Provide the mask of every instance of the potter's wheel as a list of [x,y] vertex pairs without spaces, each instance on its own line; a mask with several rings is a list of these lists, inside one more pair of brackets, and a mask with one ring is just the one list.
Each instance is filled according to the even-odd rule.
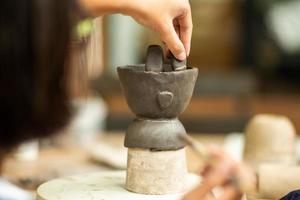
[[[37,200],[104,200],[170,200],[180,200],[185,193],[172,194],[164,195],[145,195],[133,193],[128,191],[124,188],[125,184],[126,172],[124,171],[109,171],[107,172],[93,173],[81,175],[67,177],[50,181],[43,184],[38,188],[37,193]],[[189,174],[187,178],[187,188],[192,188],[199,183],[200,177],[194,174]]]

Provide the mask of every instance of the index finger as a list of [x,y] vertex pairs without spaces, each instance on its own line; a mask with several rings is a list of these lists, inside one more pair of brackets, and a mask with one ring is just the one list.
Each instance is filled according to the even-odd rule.
[[164,25],[164,26],[161,30],[161,37],[162,39],[166,44],[168,48],[177,59],[182,60],[186,59],[186,53],[185,48],[177,33],[172,21]]
[[202,183],[198,187],[194,189],[189,193],[185,196],[185,199],[195,199],[203,199],[207,194],[211,192],[214,187],[222,185],[227,182],[228,178],[231,173],[233,165],[230,160],[222,160],[222,162],[217,166],[211,166],[209,170],[204,174],[203,175],[203,179]]
[[192,34],[193,26],[192,20],[191,9],[189,9],[191,8],[187,9],[186,13],[178,18],[179,30],[180,39],[182,42],[185,48],[187,56],[190,54],[190,50]]

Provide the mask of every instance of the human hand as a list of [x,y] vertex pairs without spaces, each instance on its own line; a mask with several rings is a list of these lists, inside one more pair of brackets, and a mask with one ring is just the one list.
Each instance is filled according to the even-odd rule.
[[192,32],[192,21],[190,4],[188,0],[112,0],[108,1],[98,0],[79,0],[86,9],[87,10],[94,15],[101,15],[111,13],[121,13],[133,17],[136,21],[145,26],[158,33],[161,39],[177,59],[182,60],[186,59],[190,52],[190,47]]
[[186,59],[190,52],[190,46],[193,26],[192,22],[191,11],[190,5],[188,0],[130,0],[132,9],[125,13],[133,17],[136,21],[158,33],[161,39],[177,59],[182,60]]
[[[256,188],[256,178],[253,172],[249,167],[242,163],[238,163],[235,161],[228,155],[221,150],[214,147],[209,148],[210,154],[213,159],[213,164],[209,164],[205,166],[201,173],[203,180],[201,184],[190,192],[184,197],[184,200],[219,200],[236,200],[241,199],[243,192],[253,192]],[[217,197],[213,195],[212,191],[215,186],[219,188],[221,192]]]

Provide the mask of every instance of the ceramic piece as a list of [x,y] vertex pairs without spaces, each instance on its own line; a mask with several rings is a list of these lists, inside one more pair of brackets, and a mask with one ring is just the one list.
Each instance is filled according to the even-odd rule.
[[163,110],[167,108],[171,105],[173,100],[173,96],[174,96],[172,92],[166,91],[161,91],[163,92],[159,92],[157,95],[157,99],[161,109]]
[[246,129],[245,138],[244,160],[251,166],[256,170],[258,169],[260,164],[267,163],[272,163],[293,164],[296,162],[295,149],[295,140],[296,134],[294,126],[288,118],[284,116],[279,115],[265,114],[260,114],[251,119]]
[[187,167],[186,163],[185,150],[183,149],[168,151],[161,151],[153,152],[148,149],[134,148],[128,148],[128,163],[126,183],[126,189],[133,192],[150,195],[157,195],[177,193],[184,192],[187,188]]
[[187,61],[185,60],[181,61],[176,58],[176,57],[172,55],[171,58],[171,66],[172,66],[174,71],[185,70],[187,67]]
[[161,72],[163,71],[163,52],[162,48],[158,45],[152,45],[148,47],[147,55],[146,59],[145,68],[146,71]]
[[[142,117],[155,119],[158,118],[175,118],[185,110],[190,101],[198,73],[198,68],[188,68],[187,70],[167,72],[161,72],[157,73],[155,72],[145,71],[145,65],[132,65],[128,66],[118,67],[118,73],[125,97],[130,108],[137,116]],[[157,101],[157,95],[163,91],[167,91],[173,94],[173,100],[170,106],[163,110],[161,108]]]
[[147,57],[145,65],[134,65],[118,67],[118,73],[126,100],[131,110],[136,115],[136,119],[130,124],[126,132],[125,141],[125,146],[129,148],[128,154],[126,188],[131,191],[144,194],[160,194],[177,193],[184,190],[185,182],[185,178],[187,173],[184,144],[178,135],[187,133],[177,117],[180,114],[185,110],[191,98],[198,73],[198,70],[194,68],[189,68],[179,71],[173,71],[174,67],[182,66],[182,63],[163,64],[162,53],[162,49],[157,46],[150,46],[148,50]]
[[259,166],[258,173],[258,184],[259,188],[258,189],[260,196],[261,196],[268,199],[279,199],[290,192],[294,190],[298,190],[300,186],[300,166],[295,165],[277,164],[263,164]]
[[125,146],[131,148],[137,147],[138,148],[143,148],[155,150],[174,150],[182,148],[187,144],[178,139],[178,134],[186,134],[186,130],[178,119],[170,119],[158,120],[146,119],[136,118],[129,126],[126,132],[125,141]]
[[[141,65],[137,66],[127,66],[118,68],[118,73],[127,102],[132,111],[136,114],[138,119],[147,119],[149,123],[150,120],[173,119],[177,118],[178,115],[184,111],[188,104],[192,95],[198,72],[197,68],[190,68],[186,70],[167,72],[160,72],[158,73],[145,71],[145,67]],[[126,141],[129,141],[128,137],[135,141],[139,141],[139,143],[129,142],[131,148],[133,144],[137,147],[158,148],[157,141],[159,139],[161,145],[160,149],[170,149],[170,141],[174,141],[179,140],[177,136],[178,132],[184,131],[181,129],[176,130],[172,129],[161,129],[157,126],[156,133],[160,132],[161,136],[157,135],[157,140],[150,140],[154,142],[149,147],[149,142],[143,137],[145,132],[149,132],[151,131],[146,129],[149,127],[154,128],[150,125],[145,127],[135,126],[138,130],[133,130],[133,128],[127,130],[126,137]],[[183,142],[179,141],[174,142],[173,149],[177,149],[179,148],[178,144]],[[161,97],[161,94],[167,94],[166,91],[168,92],[168,96]],[[141,134],[134,134],[140,130]],[[166,133],[166,137],[162,136]],[[128,136],[132,134],[134,136]],[[133,138],[135,137],[141,137],[139,138]],[[151,138],[150,133],[149,136]]]

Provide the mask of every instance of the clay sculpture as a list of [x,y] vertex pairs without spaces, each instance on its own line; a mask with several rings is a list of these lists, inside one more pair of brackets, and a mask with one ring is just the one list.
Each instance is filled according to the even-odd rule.
[[291,121],[287,117],[280,115],[264,114],[260,114],[253,117],[249,123],[246,129],[245,135],[245,139],[244,160],[251,166],[256,170],[258,169],[260,164],[268,163],[295,164],[296,160],[295,153],[295,140],[296,134],[295,129]]
[[126,181],[126,189],[137,193],[148,194],[158,194],[177,193],[184,190],[185,180],[187,173],[185,154],[184,148],[186,144],[180,140],[178,134],[186,134],[185,128],[177,118],[186,108],[191,98],[198,73],[197,68],[186,68],[186,62],[181,62],[171,57],[171,64],[164,64],[163,59],[163,52],[160,46],[153,45],[148,48],[146,63],[142,65],[131,65],[118,67],[118,73],[125,97],[130,108],[136,116],[135,120],[130,124],[126,132],[125,141],[125,145],[128,149],[127,176]]

